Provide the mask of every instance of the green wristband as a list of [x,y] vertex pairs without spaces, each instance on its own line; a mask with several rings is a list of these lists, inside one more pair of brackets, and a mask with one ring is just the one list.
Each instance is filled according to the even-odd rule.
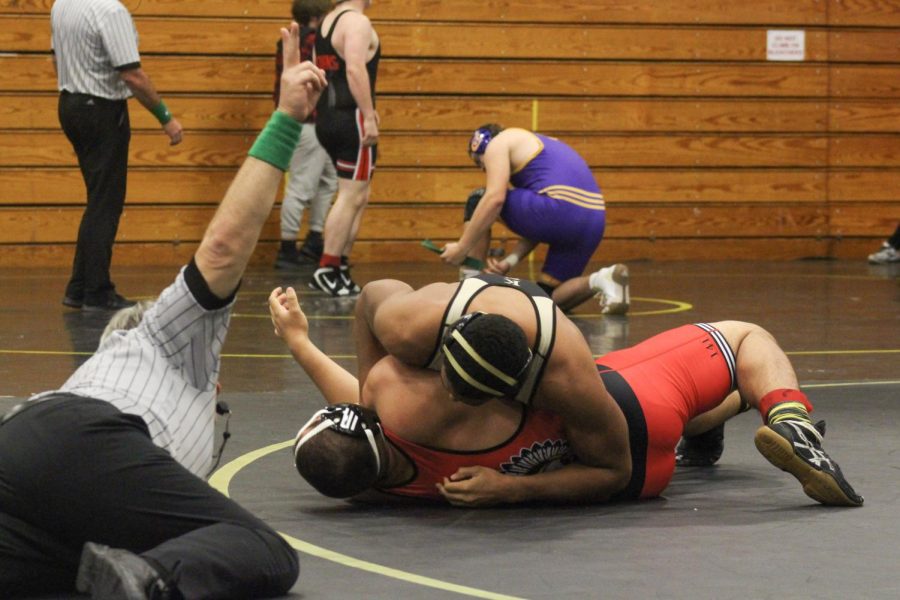
[[157,119],[161,125],[165,125],[172,120],[172,116],[169,110],[164,102],[161,99],[158,104],[149,111],[157,118]]
[[287,171],[292,157],[300,136],[301,124],[284,112],[276,110],[271,117],[251,148],[248,155],[268,163],[283,171]]

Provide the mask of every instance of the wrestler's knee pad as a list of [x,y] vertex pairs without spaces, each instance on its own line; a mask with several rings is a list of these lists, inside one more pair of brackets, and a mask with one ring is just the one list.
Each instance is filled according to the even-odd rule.
[[464,222],[469,222],[485,192],[485,188],[477,188],[471,192],[466,201],[464,212]]

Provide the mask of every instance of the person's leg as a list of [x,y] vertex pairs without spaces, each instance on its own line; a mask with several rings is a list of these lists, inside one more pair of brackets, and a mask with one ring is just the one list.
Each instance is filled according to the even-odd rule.
[[328,116],[327,122],[320,121],[316,129],[319,141],[332,158],[338,177],[338,190],[337,197],[326,219],[324,230],[324,248],[319,267],[313,275],[309,286],[337,297],[349,296],[359,292],[346,283],[351,281],[347,264],[342,270],[342,257],[348,257],[355,238],[354,229],[358,227],[368,200],[369,184],[374,170],[377,153],[376,147],[365,147],[361,145],[361,115],[356,111],[336,111]]
[[0,512],[0,597],[7,598],[69,592],[73,591],[79,558],[79,551],[62,543],[46,531],[20,519]]
[[295,552],[266,524],[186,470],[165,451],[154,445],[141,418],[124,414],[105,402],[69,397],[30,408],[3,426],[4,448],[15,448],[10,456],[0,457],[0,469],[16,486],[18,494],[0,493],[0,505],[6,513],[27,522],[38,523],[72,551],[79,551],[87,541],[140,555],[165,581],[190,597],[249,597],[284,594],[294,583],[299,569]]
[[290,162],[284,196],[281,207],[280,218],[281,241],[274,268],[285,269],[294,269],[301,265],[297,245],[297,241],[304,210],[310,203],[315,182],[311,180],[317,175],[310,160],[310,139],[315,140],[315,131],[304,126]]
[[335,167],[324,148],[319,144],[314,131],[311,131],[315,144],[310,153],[311,158],[318,166],[318,183],[310,206],[309,221],[309,228],[306,239],[300,249],[300,253],[318,263],[324,251],[323,231],[327,215],[336,194],[338,185]]
[[801,392],[795,372],[787,356],[770,333],[757,325],[735,321],[726,321],[712,324],[726,339],[736,355],[737,379],[742,400],[760,412],[764,425],[756,432],[755,441],[758,449],[771,463],[795,476],[802,484],[807,495],[823,504],[858,506],[864,501],[844,478],[840,468],[822,449],[824,421],[814,427],[809,416],[812,406],[805,394]]
[[125,200],[130,129],[127,107],[125,102],[110,102],[94,99],[88,105],[83,96],[70,96],[63,127],[76,150],[87,190],[87,204],[79,229],[72,276],[65,295],[73,299],[82,298],[86,306],[102,306],[114,299],[115,287],[110,278],[112,250]]

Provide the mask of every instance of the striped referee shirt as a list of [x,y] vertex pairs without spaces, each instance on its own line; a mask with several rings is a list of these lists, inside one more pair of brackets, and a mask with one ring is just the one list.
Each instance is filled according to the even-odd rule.
[[51,10],[51,46],[56,58],[59,90],[91,95],[112,100],[122,100],[131,96],[131,92],[119,76],[119,71],[139,67],[138,36],[131,16],[125,6],[117,0],[55,0]]
[[[164,290],[156,302],[145,312],[139,325],[131,330],[114,332],[103,341],[95,354],[68,379],[59,391],[109,402],[123,412],[140,416],[146,423],[154,443],[167,451],[180,463],[199,477],[205,477],[212,464],[215,430],[216,387],[220,366],[220,354],[227,332],[233,298],[224,306],[209,311],[197,299],[212,296],[193,262],[181,271],[173,284]],[[48,391],[32,399],[53,393]]]

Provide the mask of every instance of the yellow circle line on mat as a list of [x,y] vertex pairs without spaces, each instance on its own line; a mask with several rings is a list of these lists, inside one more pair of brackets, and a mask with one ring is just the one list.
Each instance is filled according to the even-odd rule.
[[[282,537],[296,550],[319,558],[357,569],[415,584],[474,597],[495,600],[522,600],[521,598],[473,588],[411,573],[359,559],[318,546],[279,532]],[[255,461],[267,455],[291,446],[294,440],[289,440],[261,448],[247,453],[225,464],[209,478],[209,484],[228,497],[230,483],[237,473]]]
[[[808,351],[786,351],[785,354],[792,356],[852,355],[891,354],[900,354],[900,349],[862,349],[858,350],[830,350]],[[74,351],[25,350],[0,349],[0,354],[13,355],[65,356],[91,356],[94,352]],[[233,353],[222,353],[221,358],[271,359],[293,359],[292,355],[288,354]],[[329,354],[328,357],[337,360],[351,360],[357,358],[355,354]],[[594,358],[604,356],[595,354]]]
[[[672,308],[642,311],[629,311],[626,316],[630,317],[635,316],[642,316],[666,314],[685,312],[693,309],[693,304],[681,301],[655,298],[636,297],[632,296],[630,300],[635,301],[668,305]],[[601,317],[608,318],[608,316],[600,313],[573,313],[567,316],[573,319],[578,318],[594,318]]]
[[[650,303],[669,305],[670,308],[640,311],[631,311],[626,315],[630,317],[667,314],[683,312],[693,309],[693,304],[681,301],[664,299],[637,297],[632,296],[631,300]],[[307,315],[307,319],[311,321],[316,320],[352,320],[354,317],[350,315]],[[268,319],[272,318],[268,314],[233,313],[232,318]],[[582,318],[601,318],[606,316],[600,313],[572,313],[568,316],[573,319]]]

